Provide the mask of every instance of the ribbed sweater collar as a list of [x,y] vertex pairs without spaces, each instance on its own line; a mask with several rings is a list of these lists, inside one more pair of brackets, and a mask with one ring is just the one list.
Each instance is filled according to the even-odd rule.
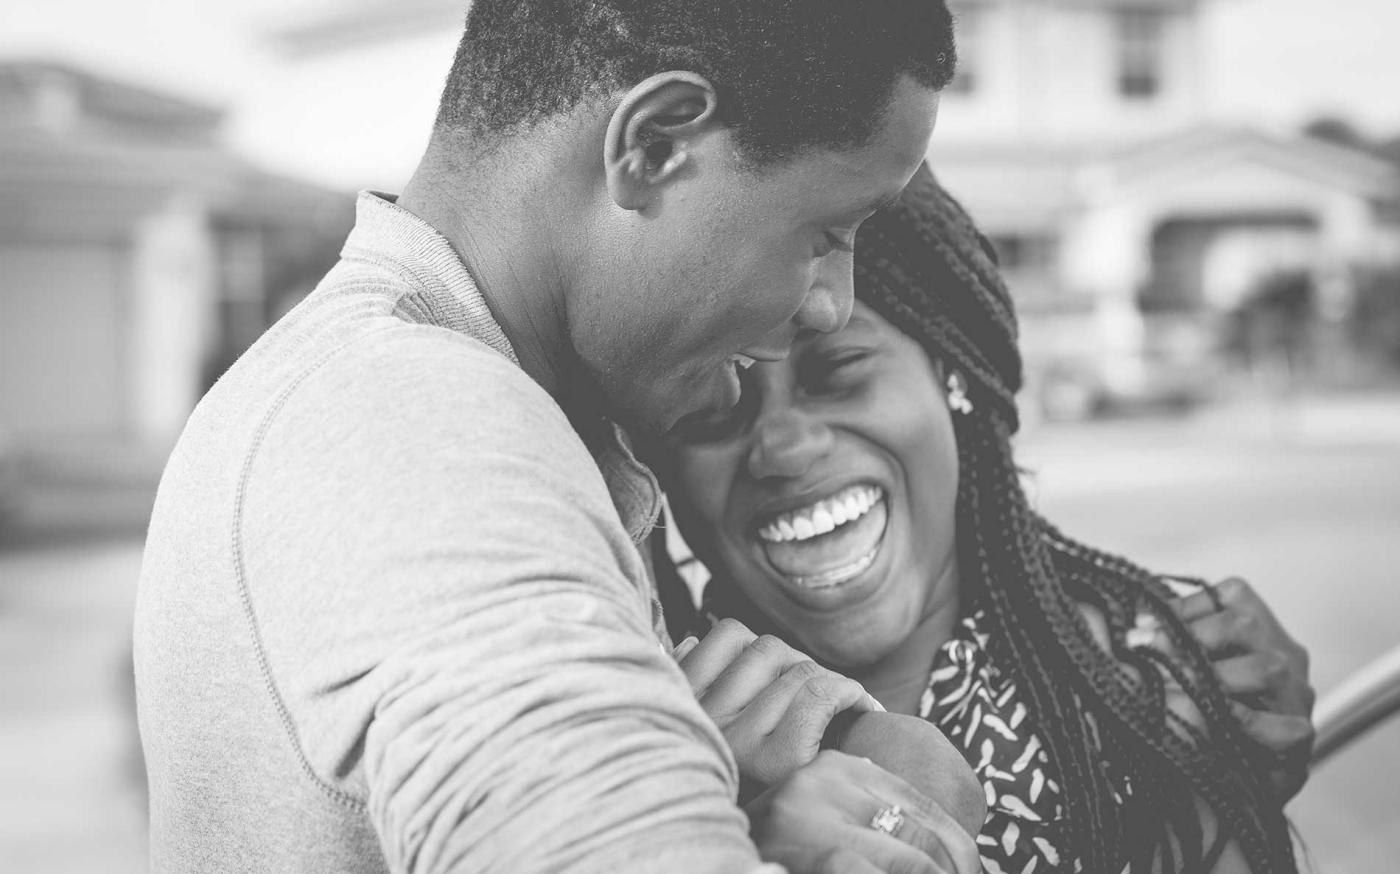
[[363,258],[394,267],[416,288],[419,305],[426,309],[433,324],[472,336],[519,365],[513,346],[490,311],[476,283],[450,242],[425,221],[395,203],[396,196],[367,190],[359,193],[356,208],[356,222],[341,253],[344,258]]

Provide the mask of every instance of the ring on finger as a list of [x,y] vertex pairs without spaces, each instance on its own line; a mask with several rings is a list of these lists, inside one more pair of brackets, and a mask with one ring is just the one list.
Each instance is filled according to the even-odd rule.
[[903,823],[904,817],[901,807],[897,805],[888,805],[880,809],[872,818],[869,825],[876,831],[891,836],[895,834]]

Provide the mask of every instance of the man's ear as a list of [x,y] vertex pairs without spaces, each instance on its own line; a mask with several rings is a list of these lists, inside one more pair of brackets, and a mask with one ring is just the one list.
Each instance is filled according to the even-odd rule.
[[696,138],[719,127],[716,92],[707,79],[691,72],[675,71],[653,75],[630,89],[615,109],[609,121],[604,144],[605,173],[610,196],[617,205],[628,210],[642,210],[652,203],[660,189],[673,180],[692,157]]

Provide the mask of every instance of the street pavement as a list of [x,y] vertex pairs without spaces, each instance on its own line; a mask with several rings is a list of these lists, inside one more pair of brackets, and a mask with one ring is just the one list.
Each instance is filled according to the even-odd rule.
[[[1022,438],[1020,452],[1038,507],[1070,534],[1162,570],[1210,577],[1245,576],[1265,595],[1283,621],[1312,650],[1314,682],[1321,692],[1400,641],[1400,396],[1308,401],[1291,408],[1234,406],[1183,419],[1124,421],[1040,428]],[[144,817],[130,695],[128,643],[139,552],[140,519],[126,518],[147,499],[110,501],[125,515],[104,525],[87,518],[79,533],[0,545],[0,869],[35,874],[132,874],[145,870]],[[1400,731],[1400,720],[1370,735],[1317,772],[1289,812],[1320,873],[1345,874],[1394,870],[1400,847]],[[45,514],[62,517],[62,499],[50,497]],[[73,510],[92,516],[93,501]]]
[[[1285,627],[1310,649],[1313,683],[1321,693],[1400,642],[1400,398],[1311,400],[1293,407],[1235,406],[1176,421],[1113,422],[1035,431],[1024,439],[1018,455],[1030,474],[1039,509],[1071,536],[1127,556],[1153,569],[1214,579],[1237,575],[1248,579],[1271,605]],[[1287,811],[1320,874],[1353,874],[1400,870],[1400,718],[1372,732],[1322,766]]]
[[129,643],[131,614],[140,554],[139,542],[127,541],[0,551],[0,871],[36,874],[136,874],[145,870],[145,819],[130,688]]

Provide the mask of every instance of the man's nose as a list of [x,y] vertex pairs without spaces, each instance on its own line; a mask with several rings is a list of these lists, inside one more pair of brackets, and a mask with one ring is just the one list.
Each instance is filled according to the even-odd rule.
[[790,406],[771,413],[764,413],[756,424],[753,441],[748,458],[748,469],[751,476],[758,480],[773,478],[793,478],[802,476],[829,450],[832,443],[832,433],[825,423]]
[[835,252],[822,259],[816,280],[796,315],[794,320],[799,330],[808,330],[824,333],[832,333],[844,327],[851,316],[854,295],[852,254],[842,252]]

